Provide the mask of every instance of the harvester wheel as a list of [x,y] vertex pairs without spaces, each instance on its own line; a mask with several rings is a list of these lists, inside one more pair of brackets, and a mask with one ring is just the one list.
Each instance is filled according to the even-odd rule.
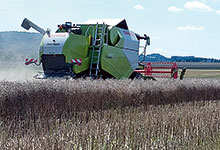
[[143,78],[141,79],[148,80],[156,81],[156,79],[154,77],[150,76],[143,76]]
[[184,67],[181,72],[180,79],[181,80],[183,80],[184,76],[186,72],[186,68]]
[[131,74],[133,75],[130,76],[130,79],[141,79],[142,78],[142,74],[140,73],[135,72]]

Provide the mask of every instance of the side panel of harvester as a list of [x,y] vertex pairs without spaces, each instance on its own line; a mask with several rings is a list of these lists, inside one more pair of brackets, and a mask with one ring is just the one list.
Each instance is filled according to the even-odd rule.
[[73,70],[75,73],[79,73],[84,71],[88,69],[89,67],[90,62],[89,49],[89,37],[81,36],[83,35],[70,34],[70,36],[67,40],[64,46],[62,54],[64,54],[66,59],[66,63],[71,63],[71,60],[74,59],[82,59],[82,63],[79,67],[79,65],[75,65],[73,66]]
[[123,49],[114,47],[112,46],[106,46],[108,45],[104,46],[102,50],[101,63],[101,68],[113,76],[118,79],[123,78],[128,78],[133,71],[131,67],[130,68],[130,64],[123,51]]
[[109,37],[111,46],[106,46],[108,45],[103,46],[101,60],[101,68],[112,75],[113,76],[119,79],[122,78],[128,78],[138,66],[138,60],[139,42],[136,37],[135,35],[136,34],[131,31],[115,27],[114,27],[110,30],[110,34]]

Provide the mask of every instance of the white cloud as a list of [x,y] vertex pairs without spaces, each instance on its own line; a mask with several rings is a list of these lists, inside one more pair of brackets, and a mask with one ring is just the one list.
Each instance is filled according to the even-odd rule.
[[218,10],[217,9],[216,14],[219,14],[220,16],[220,10]]
[[183,9],[182,8],[178,8],[174,6],[172,6],[168,8],[168,11],[174,13],[179,13],[183,11]]
[[186,2],[184,6],[184,8],[185,8],[191,11],[205,12],[209,12],[214,10],[209,6],[201,2],[195,1],[189,1],[191,2]]
[[138,4],[133,7],[135,10],[144,10],[144,7],[142,5]]
[[177,29],[180,31],[204,31],[205,29],[205,27],[201,26],[195,27],[197,26],[189,25],[185,25],[187,26],[178,27]]

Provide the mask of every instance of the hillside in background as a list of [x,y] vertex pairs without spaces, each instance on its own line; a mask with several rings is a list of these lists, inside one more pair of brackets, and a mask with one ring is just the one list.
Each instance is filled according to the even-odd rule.
[[0,61],[24,61],[25,58],[30,57],[34,57],[38,56],[38,52],[40,43],[41,41],[42,35],[37,33],[22,32],[18,32],[12,31],[14,32],[0,32]]
[[[37,33],[10,31],[12,32],[0,32],[0,61],[24,61],[25,58],[34,58],[38,57],[38,53],[39,47],[41,41],[42,35]],[[146,56],[145,61],[155,62],[156,61],[162,61],[169,62],[167,61],[178,62],[220,62],[220,60],[217,59],[203,58],[191,56],[173,56],[170,58],[164,56],[159,54],[150,54]],[[143,60],[143,55],[141,55],[139,60]]]
[[[198,57],[192,56],[173,56],[170,58],[164,56],[159,54],[150,54],[145,57],[145,61],[154,62],[210,62],[208,63],[212,62],[216,62],[214,63],[218,62],[219,64],[220,60],[219,59],[207,58]],[[140,57],[140,60],[143,60],[144,58],[144,57],[142,54]]]

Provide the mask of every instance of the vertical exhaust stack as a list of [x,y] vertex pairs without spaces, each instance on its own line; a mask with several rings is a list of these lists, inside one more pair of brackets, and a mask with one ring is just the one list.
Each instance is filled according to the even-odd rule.
[[26,18],[25,18],[22,23],[21,25],[24,29],[29,30],[31,27],[40,33],[44,35],[46,32],[46,31],[32,22]]

